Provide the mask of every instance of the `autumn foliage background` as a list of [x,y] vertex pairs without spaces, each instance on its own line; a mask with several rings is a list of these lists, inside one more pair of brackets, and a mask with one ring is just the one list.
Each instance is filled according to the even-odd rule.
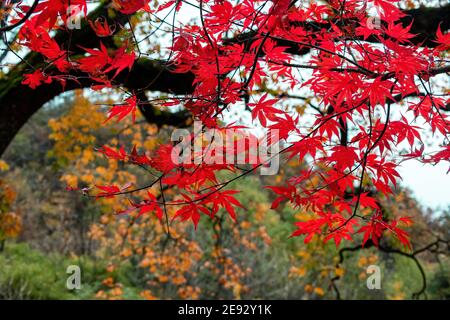
[[[54,95],[41,106],[30,105],[39,110],[19,129],[5,125],[0,136],[7,147],[0,161],[0,299],[400,299],[419,298],[448,299],[450,295],[449,234],[450,210],[435,212],[424,207],[401,182],[397,167],[404,161],[419,161],[428,165],[449,162],[448,63],[450,39],[446,29],[437,24],[430,38],[416,39],[402,18],[423,3],[412,1],[265,1],[165,1],[98,1],[99,9],[88,9],[84,0],[70,2],[87,13],[80,32],[65,27],[66,0],[41,1],[31,16],[22,21],[29,6],[18,7],[17,32],[5,50],[26,58],[4,64],[0,86],[0,99],[8,100],[11,90],[18,90],[19,94],[42,97],[46,89]],[[169,139],[174,129],[191,127],[193,120],[201,120],[204,128],[222,129],[255,125],[255,132],[280,130],[281,164],[278,175],[258,175],[262,163],[244,165],[174,164],[168,156],[174,145]],[[82,290],[66,290],[66,266],[76,264],[82,267]],[[382,268],[382,290],[367,290],[367,266],[375,264]],[[378,28],[371,27],[365,11],[359,6],[370,3],[382,12]],[[198,14],[191,22],[184,15],[178,28],[174,21],[187,5]],[[76,36],[83,30],[94,35],[88,40]],[[442,172],[442,188],[448,186],[448,176]],[[3,16],[15,15],[4,7]],[[24,99],[16,95],[18,106]]]

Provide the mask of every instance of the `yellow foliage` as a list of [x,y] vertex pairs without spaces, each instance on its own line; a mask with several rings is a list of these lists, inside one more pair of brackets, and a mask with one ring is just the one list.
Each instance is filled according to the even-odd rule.
[[378,256],[374,255],[370,255],[368,258],[368,263],[371,264],[375,264],[378,260]]
[[78,177],[74,175],[68,174],[64,175],[63,175],[61,179],[65,182],[67,186],[69,186],[73,188],[78,188]]
[[298,256],[304,259],[309,259],[311,255],[311,253],[304,250],[300,250],[297,252],[297,256]]
[[9,166],[4,160],[0,160],[0,171],[5,171],[9,170]]
[[235,299],[241,299],[241,294],[242,288],[241,284],[237,283],[233,288],[233,294]]
[[315,287],[317,288],[314,288],[314,293],[318,295],[319,296],[324,296],[325,293],[323,289],[319,287]]
[[157,297],[156,297],[152,294],[150,290],[145,290],[140,293],[140,296],[147,300],[157,300]]
[[9,238],[13,238],[18,236],[22,228],[22,219],[17,213],[12,211],[12,207],[16,197],[15,191],[7,184],[2,180],[0,180],[0,240],[4,240]]
[[20,216],[13,212],[6,212],[8,213],[4,213],[0,214],[0,239],[3,238],[13,238],[18,236],[22,228],[22,220]]
[[306,284],[304,288],[304,291],[307,293],[312,293],[314,288],[311,284]]
[[296,276],[301,277],[305,276],[306,272],[306,268],[302,267],[298,267],[292,266],[290,269],[289,275],[292,276]]
[[368,260],[367,257],[363,256],[361,257],[360,257],[358,261],[358,265],[359,267],[363,267],[367,265],[368,264]]
[[404,300],[406,296],[405,294],[402,290],[403,287],[403,283],[400,281],[395,281],[392,285],[393,291],[394,289],[394,294],[388,296],[389,299],[394,300]]
[[342,277],[344,275],[345,271],[343,268],[339,267],[338,266],[335,270],[335,275],[338,277]]
[[200,288],[191,286],[185,286],[187,287],[183,287],[178,290],[178,294],[181,299],[192,299],[194,300],[199,298],[200,290]]

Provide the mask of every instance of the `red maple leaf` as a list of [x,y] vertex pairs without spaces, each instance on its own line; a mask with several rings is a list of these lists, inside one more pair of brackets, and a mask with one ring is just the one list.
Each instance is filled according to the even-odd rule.
[[441,29],[440,25],[440,23],[436,32],[436,38],[435,42],[439,44],[440,45],[436,47],[436,50],[443,51],[450,49],[450,33],[443,34]]
[[411,29],[412,23],[409,26],[405,27],[400,23],[396,24],[392,23],[389,23],[386,32],[386,34],[400,42],[404,42],[407,41],[415,36],[414,34],[410,34],[409,31]]
[[210,192],[210,195],[205,195],[206,198],[205,203],[212,203],[213,207],[212,208],[211,216],[215,217],[213,216],[218,212],[220,208],[224,208],[228,213],[233,220],[236,221],[236,215],[235,210],[233,206],[235,206],[243,208],[242,204],[236,199],[235,199],[233,195],[240,192],[236,190],[216,191],[215,190]]
[[139,207],[139,212],[138,216],[140,216],[144,214],[149,212],[153,212],[159,220],[162,220],[163,216],[163,211],[159,205],[157,200],[155,196],[152,193],[148,192],[147,195],[149,200],[145,200],[142,204],[136,205],[135,205],[138,209]]
[[117,117],[117,122],[121,121],[122,120],[131,113],[132,119],[132,121],[135,122],[137,106],[137,100],[135,96],[130,96],[132,97],[127,98],[124,103],[119,105],[115,105],[110,109],[108,113],[108,117],[105,122],[106,122],[112,119],[112,118]]
[[114,30],[112,30],[107,20],[103,18],[97,18],[94,22],[90,21],[89,22],[90,25],[98,37],[107,37],[113,34]]
[[61,17],[64,23],[67,22],[70,15],[74,15],[78,13],[74,10],[78,10],[86,15],[87,9],[87,5],[86,0],[48,0],[44,0],[39,3],[35,11],[39,13],[35,22],[37,26],[42,25],[47,22],[50,29],[56,24],[58,17]]
[[266,100],[268,95],[267,93],[260,98],[259,102],[255,103],[249,103],[248,105],[253,108],[252,113],[252,120],[258,118],[260,122],[263,127],[267,127],[267,119],[272,121],[276,121],[276,114],[280,114],[284,112],[272,106],[279,100],[275,99]]
[[90,54],[90,56],[82,58],[78,60],[78,68],[83,71],[89,73],[93,74],[97,74],[102,73],[104,69],[107,65],[111,63],[112,59],[109,57],[107,49],[101,41],[100,45],[100,49],[83,48],[86,52]]
[[148,5],[149,0],[113,0],[113,5],[114,5],[116,9],[125,14],[129,14],[129,15],[134,13],[141,9],[143,9],[148,12],[150,12],[150,9]]
[[97,151],[103,154],[108,158],[113,159],[124,161],[126,160],[127,156],[123,146],[117,151],[109,147],[105,145],[99,149]]
[[339,170],[351,169],[355,163],[359,160],[355,147],[340,146],[332,147],[332,154],[326,159],[330,162],[335,162],[335,168]]
[[122,47],[116,51],[114,58],[110,61],[110,66],[103,71],[107,73],[111,71],[116,70],[116,71],[113,77],[114,78],[122,71],[127,68],[131,70],[135,60],[135,54],[133,51],[129,53],[126,52],[126,46]]
[[28,85],[30,88],[34,89],[44,83],[48,83],[47,84],[52,82],[52,78],[51,77],[44,74],[43,73],[40,69],[38,69],[34,72],[29,74],[25,74],[23,79],[22,84]]

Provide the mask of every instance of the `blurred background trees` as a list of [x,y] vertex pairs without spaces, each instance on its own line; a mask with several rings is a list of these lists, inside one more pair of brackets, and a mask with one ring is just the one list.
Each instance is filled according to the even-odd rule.
[[[93,147],[106,144],[112,147],[136,145],[150,150],[169,135],[169,128],[150,125],[143,119],[137,119],[138,125],[102,126],[106,116],[99,104],[108,102],[102,95],[86,97],[81,90],[62,96],[49,103],[29,121],[16,137],[0,163],[0,298],[69,299],[196,299],[227,298],[308,299],[335,298],[337,290],[341,299],[406,299],[423,286],[423,279],[414,261],[402,255],[377,250],[372,246],[336,249],[333,243],[325,244],[318,235],[306,244],[299,240],[286,238],[292,231],[294,221],[309,218],[307,213],[281,204],[276,210],[269,209],[273,198],[262,186],[283,181],[286,174],[306,166],[293,160],[288,161],[278,176],[254,176],[238,182],[243,190],[237,197],[246,209],[238,209],[238,223],[220,217],[213,221],[202,221],[204,226],[195,231],[190,224],[176,221],[168,225],[146,214],[139,217],[132,213],[116,214],[123,204],[121,199],[111,198],[90,199],[70,192],[70,188],[83,188],[94,183],[107,185],[113,182],[143,185],[147,176],[141,167],[123,167],[118,161],[103,158]],[[395,199],[377,197],[386,215],[411,215],[416,223],[410,229],[414,250],[422,248],[439,238],[449,239],[450,212],[434,213],[421,207],[407,189],[398,188]],[[426,275],[426,294],[428,298],[446,299],[450,298],[450,272],[447,248],[432,247],[417,255]],[[65,287],[67,265],[78,264],[82,269],[82,290],[69,292]],[[368,290],[366,286],[366,268],[374,263],[382,267],[382,290]],[[388,246],[396,240],[387,238],[383,245]],[[169,217],[173,216],[172,208],[167,208]]]

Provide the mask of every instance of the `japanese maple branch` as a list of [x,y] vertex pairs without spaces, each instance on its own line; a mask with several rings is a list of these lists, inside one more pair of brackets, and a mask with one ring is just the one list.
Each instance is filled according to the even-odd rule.
[[[420,262],[416,256],[424,252],[428,251],[433,252],[437,251],[442,254],[450,254],[450,240],[445,240],[438,237],[435,241],[421,248],[410,253],[405,252],[394,248],[388,247],[382,245],[378,246],[379,250],[387,253],[391,253],[398,254],[413,260],[419,270],[422,281],[420,289],[412,293],[412,298],[418,299],[421,295],[425,293],[427,287],[427,283],[426,274]],[[375,246],[372,241],[369,240],[364,247],[362,246],[346,247],[339,250],[339,261],[336,266],[338,268],[344,262],[345,258],[344,253],[349,252],[353,252],[358,251],[362,249],[367,249]],[[335,291],[336,297],[338,300],[341,298],[339,290],[335,282],[342,278],[338,275],[331,279],[331,286]],[[441,243],[447,246],[447,251],[438,251]]]
[[[362,189],[368,156],[372,150],[374,150],[377,145],[384,135],[388,127],[389,123],[391,104],[392,100],[388,99],[385,123],[381,132],[373,144],[367,150],[364,154],[362,169],[362,171],[360,179],[358,195],[352,215],[348,218],[342,224],[335,228],[329,231],[332,233],[340,229],[346,225],[355,217],[358,210],[362,192]],[[369,106],[369,112],[370,130],[372,130],[371,116],[370,105]],[[390,93],[392,94],[393,90],[395,86],[396,82],[391,86]]]

